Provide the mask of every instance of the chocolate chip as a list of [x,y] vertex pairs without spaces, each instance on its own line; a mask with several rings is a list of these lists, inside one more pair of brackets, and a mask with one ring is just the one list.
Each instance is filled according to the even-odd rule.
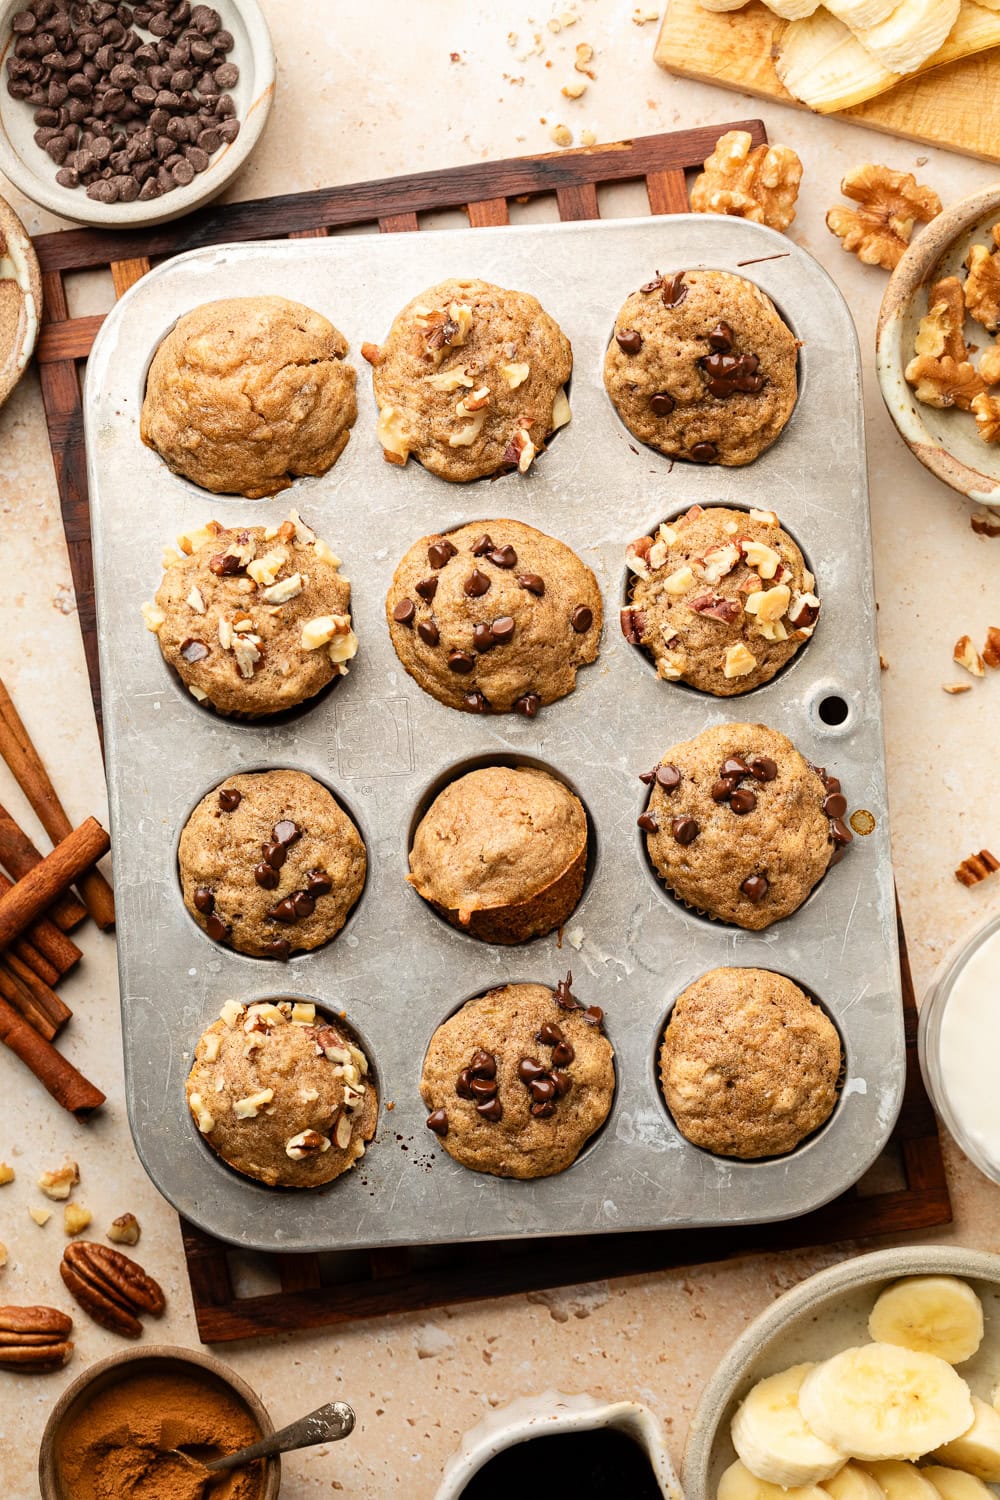
[[533,573],[519,574],[516,580],[519,586],[529,592],[539,597],[543,596],[545,592],[544,580],[538,575]]
[[546,1075],[533,1079],[529,1082],[528,1086],[533,1102],[538,1103],[545,1103],[554,1102],[556,1095],[555,1087],[550,1078]]
[[616,331],[616,341],[624,354],[633,355],[639,353],[644,344],[641,334],[636,330],[630,329]]
[[566,1067],[575,1060],[575,1050],[570,1042],[561,1039],[553,1048],[552,1055],[552,1063],[559,1067]]
[[641,285],[640,292],[644,294],[648,294],[658,290],[663,286],[663,279],[657,271],[656,277]]
[[494,1097],[488,1100],[477,1103],[475,1107],[478,1113],[484,1118],[492,1123],[499,1122],[503,1116],[503,1110],[499,1097]]
[[526,1085],[538,1080],[547,1078],[549,1072],[538,1059],[525,1056],[519,1061],[517,1070],[518,1076]]
[[445,538],[430,544],[428,548],[428,560],[431,567],[435,569],[442,569],[450,559],[456,555],[457,550],[453,544]]
[[202,886],[195,889],[194,904],[197,911],[206,915],[214,911],[215,901],[215,894],[209,887]]
[[690,451],[690,457],[693,461],[706,463],[711,462],[718,456],[717,445],[711,442],[697,442]]
[[439,629],[433,619],[425,619],[418,622],[416,627],[417,633],[421,640],[429,646],[434,647],[438,645],[440,637]]
[[517,555],[515,549],[508,544],[500,548],[496,548],[489,552],[488,560],[499,568],[510,569],[517,565]]
[[830,821],[830,831],[836,845],[844,846],[850,843],[853,839],[853,835],[851,831],[841,819],[833,817]]
[[490,579],[478,569],[474,569],[465,580],[463,586],[464,593],[470,597],[481,597],[488,591],[491,585]]
[[289,819],[284,819],[277,822],[272,831],[272,837],[278,843],[285,846],[290,846],[301,838],[301,831],[295,822]]
[[398,623],[411,626],[416,613],[416,606],[410,598],[402,598],[393,608],[393,619]]
[[480,556],[484,555],[492,550],[494,545],[488,534],[484,534],[473,542],[470,550],[474,556]]
[[513,638],[515,631],[515,622],[512,617],[502,616],[492,622],[491,631],[493,640],[496,644],[505,645]]
[[572,979],[572,972],[568,971],[564,979],[558,980],[553,991],[553,999],[560,1008],[570,1010],[580,1009],[580,1004],[571,991]]
[[821,808],[828,818],[836,820],[843,819],[846,812],[847,804],[846,799],[840,792],[827,794]]
[[514,712],[529,719],[534,718],[537,714],[541,705],[541,697],[535,693],[528,693],[515,700],[512,706]]
[[333,882],[331,878],[324,870],[313,870],[308,873],[306,883],[306,890],[311,896],[316,897],[327,894],[333,889]]
[[536,1118],[549,1118],[555,1113],[556,1107],[554,1100],[550,1101],[532,1103],[530,1107],[530,1114]]
[[664,306],[672,308],[680,305],[687,295],[688,289],[684,281],[684,272],[678,272],[671,277],[662,279],[662,299]]
[[731,325],[721,320],[707,335],[709,345],[713,350],[727,352],[732,348],[734,341],[734,336]]
[[728,758],[723,762],[720,773],[723,778],[738,779],[750,773],[750,767],[742,757],[734,756]]
[[671,829],[674,839],[683,846],[690,845],[698,836],[700,832],[700,826],[694,818],[682,816],[672,820]]
[[579,605],[574,608],[571,617],[571,624],[574,631],[581,634],[586,632],[591,628],[593,621],[593,612],[587,605]]
[[544,1022],[536,1035],[536,1040],[549,1045],[553,1045],[564,1040],[564,1034],[557,1024],[550,1022]]
[[649,405],[655,416],[669,416],[675,409],[675,400],[668,392],[657,392],[650,397]]
[[276,889],[280,880],[280,873],[267,860],[263,860],[254,867],[254,877],[257,884],[265,889]]
[[735,781],[724,778],[720,778],[713,785],[711,789],[711,797],[717,803],[721,803],[727,801],[733,792],[735,787]]
[[646,832],[651,834],[659,832],[659,824],[654,815],[647,813],[643,813],[637,819],[637,825]]
[[188,662],[194,664],[207,658],[210,653],[210,649],[206,643],[198,639],[188,638],[182,644],[180,648],[180,655]]
[[588,1024],[597,1028],[602,1028],[604,1012],[599,1006],[593,1005],[585,1009],[581,1008],[581,1018]]
[[496,1077],[497,1067],[495,1056],[482,1049],[477,1049],[472,1055],[470,1062],[470,1072],[476,1077],[492,1079]]
[[267,941],[262,945],[269,955],[280,960],[287,960],[291,953],[291,944],[286,938],[275,938]]
[[213,912],[207,916],[206,924],[206,931],[210,938],[217,942],[227,942],[232,936],[232,928],[222,920],[217,913]]
[[426,1125],[432,1132],[442,1138],[447,1136],[449,1129],[449,1121],[446,1109],[440,1108],[433,1111],[427,1116]]
[[496,643],[490,626],[484,623],[476,623],[473,628],[473,645],[477,653],[483,653],[489,651]]
[[496,1096],[498,1087],[495,1079],[480,1078],[474,1076],[471,1080],[469,1087],[474,1100],[488,1100]]
[[775,779],[778,773],[778,768],[776,763],[772,758],[764,756],[751,757],[747,763],[751,775],[758,781],[769,782]]
[[449,652],[447,660],[449,669],[456,673],[464,675],[473,672],[475,665],[474,657],[467,653],[457,649],[453,649]]
[[708,378],[706,384],[711,394],[719,398],[724,398],[736,392],[758,393],[764,386],[764,377],[758,371],[759,357],[754,354],[735,355],[731,353],[717,352],[699,358],[698,363]]
[[292,924],[299,919],[291,897],[286,897],[275,906],[267,915],[274,920],[287,924]]
[[740,889],[753,904],[758,904],[763,900],[767,893],[769,885],[766,877],[761,875],[753,875],[746,878],[741,884]]
[[570,1092],[572,1085],[571,1076],[560,1068],[556,1067],[551,1070],[550,1075],[557,1099],[563,1097]]
[[283,844],[274,842],[262,846],[263,859],[273,870],[278,871],[284,866],[287,858],[287,847]]
[[419,581],[414,585],[415,591],[418,595],[428,603],[432,601],[437,591],[438,585],[438,578],[432,577],[427,579]]
[[489,709],[488,701],[480,690],[474,690],[464,695],[463,701],[466,711],[484,715]]
[[739,815],[744,815],[754,810],[757,804],[756,794],[750,788],[739,788],[733,791],[729,799],[729,805],[732,811]]
[[239,790],[230,788],[225,788],[219,791],[218,799],[221,810],[229,812],[234,811],[239,805],[242,799],[242,794]]
[[831,775],[827,775],[824,770],[821,774],[821,778],[827,791],[831,793],[837,793],[841,792],[841,784],[838,778]]
[[669,795],[681,784],[681,774],[676,766],[670,763],[664,763],[657,766],[654,774],[656,783]]
[[315,912],[315,898],[307,890],[301,889],[292,893],[290,898],[297,920],[305,920]]
[[460,1097],[466,1099],[473,1099],[472,1086],[473,1078],[470,1068],[465,1068],[459,1074],[456,1081],[456,1094]]

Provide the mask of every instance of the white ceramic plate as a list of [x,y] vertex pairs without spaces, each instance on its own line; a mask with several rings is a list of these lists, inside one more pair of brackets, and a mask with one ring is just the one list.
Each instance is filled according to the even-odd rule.
[[59,168],[35,142],[34,107],[8,95],[6,59],[13,40],[10,21],[15,12],[24,8],[25,0],[0,0],[0,65],[0,169],[31,200],[68,219],[102,227],[133,228],[165,222],[188,213],[217,196],[240,169],[256,145],[266,122],[275,87],[275,59],[268,27],[256,0],[211,0],[236,43],[228,58],[240,67],[240,79],[231,92],[242,127],[234,142],[221,148],[205,171],[196,175],[191,183],[153,200],[103,204],[88,198],[85,188],[67,189],[55,181]]
[[903,1276],[921,1274],[952,1274],[969,1280],[984,1304],[985,1335],[978,1354],[957,1368],[976,1394],[987,1401],[1000,1378],[1000,1256],[951,1246],[912,1246],[883,1250],[846,1261],[807,1279],[782,1296],[749,1326],[727,1353],[703,1393],[691,1424],[684,1460],[683,1485],[686,1500],[714,1500],[720,1476],[736,1457],[730,1438],[730,1424],[736,1408],[756,1381],[799,1362],[824,1360],[843,1349],[871,1341],[866,1325],[873,1303],[883,1287]]

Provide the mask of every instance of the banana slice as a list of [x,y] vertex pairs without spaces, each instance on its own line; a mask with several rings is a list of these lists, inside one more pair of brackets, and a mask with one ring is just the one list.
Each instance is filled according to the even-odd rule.
[[929,1480],[943,1500],[995,1500],[993,1492],[979,1479],[972,1475],[959,1470],[935,1465],[931,1465],[920,1470],[924,1478]]
[[807,18],[817,11],[821,0],[764,0],[765,6],[780,18],[790,21]]
[[983,1308],[977,1295],[969,1284],[955,1277],[930,1275],[905,1278],[883,1291],[874,1304],[868,1326],[873,1340],[939,1356],[953,1366],[969,1359],[979,1348],[984,1332]]
[[870,1460],[917,1458],[968,1431],[975,1415],[968,1387],[948,1363],[934,1356],[879,1342],[845,1350],[816,1367],[805,1376],[799,1395],[800,1410],[806,1423],[823,1441],[849,1456]]
[[851,1460],[834,1476],[821,1482],[821,1488],[834,1500],[885,1500],[884,1493],[878,1483],[858,1462]]
[[855,29],[855,34],[865,47],[883,66],[898,74],[908,74],[917,69],[942,47],[958,17],[961,0],[901,0],[889,16],[876,25]]
[[868,1463],[863,1466],[879,1486],[886,1500],[938,1500],[937,1491],[913,1463],[899,1460],[887,1460]]
[[835,1474],[846,1463],[846,1456],[817,1438],[806,1425],[799,1411],[798,1396],[804,1378],[815,1366],[803,1363],[760,1381],[749,1393],[735,1414],[731,1431],[733,1445],[741,1461],[754,1476],[785,1488],[812,1485]]
[[934,1449],[932,1456],[943,1464],[962,1470],[988,1483],[1000,1483],[1000,1411],[973,1395],[972,1404],[974,1414],[973,1421],[959,1436]]
[[853,29],[874,26],[887,19],[900,0],[825,0],[826,8],[845,25]]
[[717,1492],[717,1500],[830,1500],[825,1492],[817,1487],[811,1486],[784,1488],[757,1478],[738,1460],[728,1468],[721,1477]]
[[731,11],[743,8],[749,0],[698,0],[701,8],[714,12]]

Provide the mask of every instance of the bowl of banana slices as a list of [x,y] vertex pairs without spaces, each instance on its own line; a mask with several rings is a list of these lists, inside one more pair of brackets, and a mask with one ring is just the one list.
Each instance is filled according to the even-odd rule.
[[705,1389],[693,1418],[684,1459],[683,1486],[686,1500],[996,1500],[1000,1486],[1000,1256],[953,1246],[891,1248],[845,1261],[805,1280],[771,1305],[734,1344]]

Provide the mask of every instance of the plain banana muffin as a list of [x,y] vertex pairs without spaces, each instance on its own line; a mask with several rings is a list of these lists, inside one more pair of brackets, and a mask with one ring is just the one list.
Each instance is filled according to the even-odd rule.
[[771,971],[752,968],[718,968],[704,974],[677,997],[664,1034],[659,1060],[661,1085],[668,1108],[680,1132],[692,1144],[719,1155],[749,1159],[780,1155],[791,1151],[825,1122],[835,1108],[843,1055],[838,1032],[821,1008],[790,980]]
[[304,772],[284,770],[234,774],[208,793],[193,810],[179,841],[178,860],[184,903],[192,916],[214,941],[255,957],[285,959],[294,951],[312,950],[331,940],[341,929],[364,888],[367,850],[356,827],[328,790]]
[[284,711],[314,696],[333,679],[345,674],[358,646],[350,619],[351,584],[339,574],[340,560],[293,509],[289,518],[278,526],[223,529],[216,521],[177,539],[181,551],[167,553],[165,573],[153,603],[142,606],[146,626],[156,634],[163,657],[194,697],[223,714],[254,718]]
[[344,1021],[329,1022],[310,1002],[279,1000],[244,1005],[230,1000],[198,1041],[186,1086],[187,1103],[196,1126],[212,1149],[235,1170],[265,1183],[287,1187],[315,1187],[330,1182],[352,1167],[375,1132],[379,1099],[366,1056]]
[[364,345],[363,352],[374,368],[374,392],[379,408],[378,436],[387,462],[403,466],[411,453],[429,471],[448,481],[466,481],[513,469],[525,474],[553,431],[571,419],[564,387],[573,367],[570,342],[534,296],[475,279],[450,279],[422,292],[399,313],[383,346]]
[[355,369],[344,361],[348,341],[323,315],[303,305],[274,295],[207,302],[181,317],[158,347],[149,370],[140,426],[143,443],[157,451],[172,470],[210,491],[262,498],[288,487],[295,476],[325,474],[345,448],[356,417]]
[[746,929],[762,929],[796,910],[853,837],[844,820],[846,802],[837,779],[806,761],[786,736],[763,725],[739,723],[714,726],[669,750],[659,765],[640,778],[652,787],[649,802],[639,818],[652,864],[674,895],[696,910]]
[[473,770],[444,787],[417,825],[410,854],[409,884],[454,926],[488,943],[515,944],[548,933],[566,921],[582,894],[587,855],[587,818],[580,800],[557,778],[540,769],[496,765]]
[[604,1031],[600,1007],[584,1007],[571,992],[571,973],[552,990],[540,984],[514,984],[498,988],[468,1002],[433,1034],[425,1059],[420,1089],[429,1114],[426,1122],[449,1154],[466,1167],[497,1176],[526,1179],[554,1175],[570,1165],[610,1112],[615,1086],[614,1053]]
[[735,467],[751,462],[776,440],[791,415],[797,396],[797,341],[766,294],[745,278],[717,270],[691,270],[655,277],[627,299],[619,312],[604,362],[605,387],[623,422],[639,440],[669,457]]
[[596,660],[603,619],[600,591],[593,573],[568,546],[523,523],[498,518],[423,537],[411,547],[396,569],[385,606],[392,643],[403,666],[425,691],[445,705],[471,713],[514,712],[529,717],[574,689],[578,667]]
[[632,575],[628,604],[620,620],[625,637],[650,655],[662,680],[685,682],[696,689],[724,697],[744,693],[770,680],[814,631],[820,608],[813,577],[797,545],[780,526],[773,510],[696,506],[628,545],[625,559]]

